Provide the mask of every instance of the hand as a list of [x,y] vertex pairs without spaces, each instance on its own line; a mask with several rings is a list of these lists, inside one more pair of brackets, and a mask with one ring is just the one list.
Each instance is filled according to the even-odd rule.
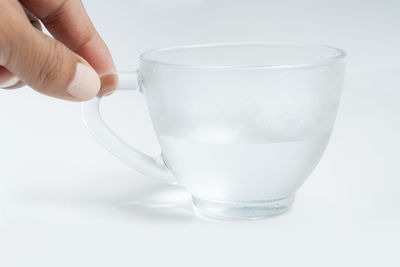
[[[80,0],[0,0],[0,87],[9,89],[20,87],[25,83],[42,94],[73,101],[82,101],[90,99],[97,95],[100,89],[100,82],[98,74],[115,71],[114,63],[108,49],[91,22]],[[55,39],[48,36],[40,31],[40,20]],[[103,87],[102,94],[106,93]]]

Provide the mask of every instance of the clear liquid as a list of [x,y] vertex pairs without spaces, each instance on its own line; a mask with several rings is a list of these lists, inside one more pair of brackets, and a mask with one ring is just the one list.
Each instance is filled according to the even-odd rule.
[[266,200],[288,196],[294,193],[310,174],[318,162],[328,142],[330,134],[325,134],[301,140],[286,142],[238,143],[225,144],[190,140],[167,135],[160,135],[159,139],[163,152],[163,157],[169,168],[191,193],[198,198],[232,201],[249,201]]

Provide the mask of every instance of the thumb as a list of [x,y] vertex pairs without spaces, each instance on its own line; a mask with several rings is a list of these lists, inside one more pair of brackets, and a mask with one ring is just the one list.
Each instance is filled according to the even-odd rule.
[[37,30],[30,25],[27,27],[18,27],[13,29],[19,31],[9,38],[8,47],[2,51],[8,51],[1,65],[20,78],[25,83],[41,93],[58,98],[74,101],[82,101],[90,99],[98,94],[100,87],[100,80],[98,75],[94,69],[83,59],[61,43]]

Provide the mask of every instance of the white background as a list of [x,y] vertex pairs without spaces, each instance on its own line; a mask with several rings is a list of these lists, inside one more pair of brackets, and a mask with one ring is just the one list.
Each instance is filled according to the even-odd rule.
[[[0,91],[0,257],[6,266],[230,266],[399,266],[400,228],[400,87],[400,1],[323,1],[144,0],[126,1],[85,0],[87,9],[99,31],[107,42],[120,69],[136,69],[138,55],[148,49],[170,45],[234,41],[289,41],[327,44],[343,48],[348,54],[348,69],[341,105],[332,139],[320,164],[298,193],[293,208],[286,214],[266,220],[251,222],[214,222],[202,219],[193,214],[189,195],[185,191],[153,181],[138,174],[106,152],[87,132],[80,118],[80,105],[44,97],[26,87],[16,91]],[[110,97],[104,103],[105,118],[124,138],[144,151],[156,154],[158,150],[142,97],[134,93],[122,92]]]

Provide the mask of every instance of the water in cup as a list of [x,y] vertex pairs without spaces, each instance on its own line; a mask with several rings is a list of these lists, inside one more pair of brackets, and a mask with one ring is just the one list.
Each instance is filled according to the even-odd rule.
[[[214,138],[203,129],[195,132],[188,132],[178,136],[159,134],[159,141],[164,150],[163,157],[168,167],[181,182],[198,198],[228,201],[246,201],[276,199],[286,197],[294,192],[306,179],[319,161],[329,139],[330,133],[316,135],[299,140],[281,141],[256,138],[257,142],[248,142],[253,139],[247,135],[246,142],[234,140],[230,137],[225,138],[215,133]],[[204,135],[196,140],[189,137],[198,136],[199,131]],[[222,141],[230,139],[229,143]]]

